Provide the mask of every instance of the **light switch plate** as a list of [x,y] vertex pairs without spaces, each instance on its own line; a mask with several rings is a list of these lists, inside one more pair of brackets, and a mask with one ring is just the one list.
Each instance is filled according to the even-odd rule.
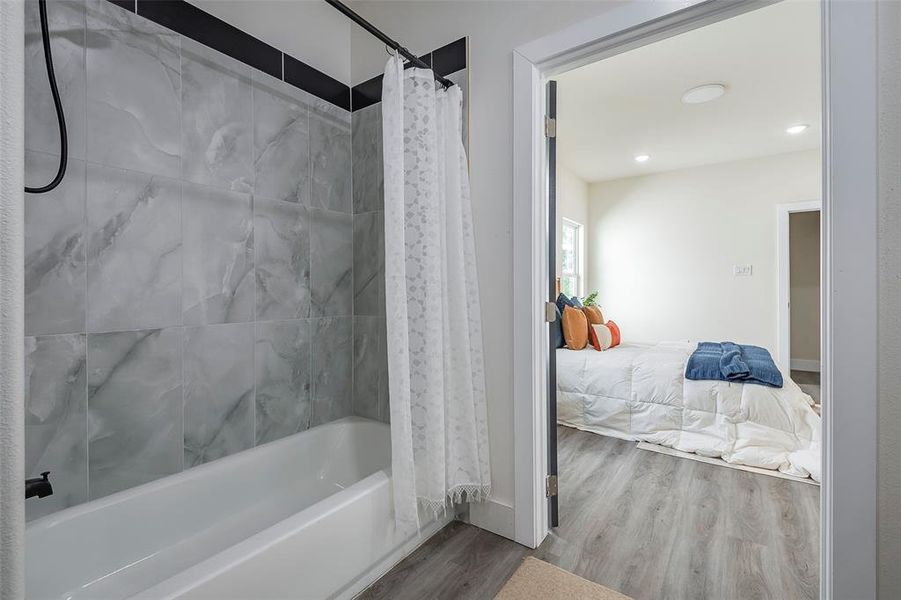
[[752,276],[753,272],[753,267],[749,264],[745,264],[743,265],[733,265],[733,275],[737,277],[742,276]]

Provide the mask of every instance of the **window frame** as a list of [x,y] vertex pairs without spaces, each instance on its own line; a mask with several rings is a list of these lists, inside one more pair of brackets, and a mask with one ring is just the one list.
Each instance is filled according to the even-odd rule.
[[[584,296],[585,284],[584,259],[584,225],[572,219],[561,217],[561,282],[568,276],[574,277],[576,282],[575,288],[575,295],[579,297]],[[574,272],[568,272],[564,269],[562,260],[564,232],[567,227],[574,229],[575,233],[574,264]]]

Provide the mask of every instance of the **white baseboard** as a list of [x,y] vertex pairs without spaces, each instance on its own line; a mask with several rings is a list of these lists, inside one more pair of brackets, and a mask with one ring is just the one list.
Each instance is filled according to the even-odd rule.
[[469,505],[469,514],[468,523],[514,541],[515,530],[514,521],[514,507],[491,499],[480,503],[473,503]]
[[816,360],[798,359],[791,359],[790,364],[792,370],[806,371],[811,372],[820,372],[820,361]]

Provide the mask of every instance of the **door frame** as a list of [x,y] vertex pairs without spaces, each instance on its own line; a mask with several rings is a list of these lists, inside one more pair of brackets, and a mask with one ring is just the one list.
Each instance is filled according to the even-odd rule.
[[[822,202],[818,200],[780,204],[776,206],[777,216],[777,330],[776,334],[777,344],[777,362],[787,372],[791,372],[791,327],[790,304],[791,293],[790,284],[790,218],[791,214],[807,212],[819,212],[822,216]],[[822,218],[820,224],[820,267],[821,275],[820,280],[822,288],[823,257],[822,238]]]
[[[822,317],[823,473],[821,489],[821,598],[876,598],[876,479],[877,207],[877,37],[876,0],[822,0],[823,162],[823,203],[822,216],[823,278],[821,282]],[[543,304],[547,274],[547,214],[543,119],[544,115],[543,82],[555,74],[766,5],[768,1],[696,0],[633,2],[516,48],[513,54],[514,297],[523,299],[513,304],[514,464],[514,540],[535,548],[548,534],[545,491],[547,351]]]

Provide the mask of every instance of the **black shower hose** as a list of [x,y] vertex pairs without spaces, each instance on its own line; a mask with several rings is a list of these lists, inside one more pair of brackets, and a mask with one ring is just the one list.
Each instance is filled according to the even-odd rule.
[[37,187],[25,186],[25,192],[36,194],[49,192],[58,186],[62,180],[66,171],[68,155],[68,145],[65,118],[53,67],[47,11],[46,0],[38,0],[39,4],[41,31],[44,54],[49,83],[58,121],[60,141],[60,159],[58,171],[53,180],[45,186]]

